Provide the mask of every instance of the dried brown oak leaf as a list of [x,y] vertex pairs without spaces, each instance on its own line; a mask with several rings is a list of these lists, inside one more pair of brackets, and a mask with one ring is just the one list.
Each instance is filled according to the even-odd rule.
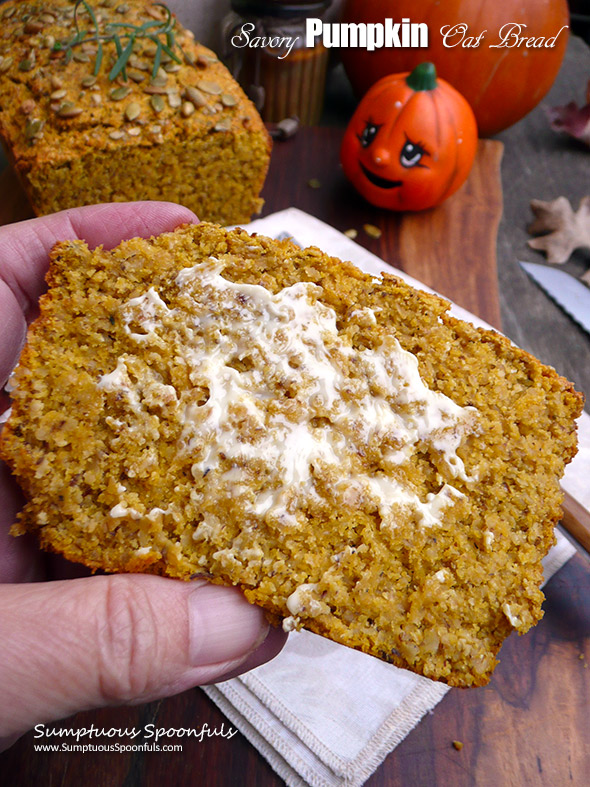
[[[528,245],[532,248],[546,253],[548,262],[560,264],[566,263],[574,250],[581,248],[590,248],[590,196],[584,197],[581,201],[578,209],[575,213],[567,198],[562,196],[552,201],[531,200],[531,207],[536,219],[529,225],[528,230],[531,235],[542,235],[528,241]],[[584,278],[588,279],[588,272]]]

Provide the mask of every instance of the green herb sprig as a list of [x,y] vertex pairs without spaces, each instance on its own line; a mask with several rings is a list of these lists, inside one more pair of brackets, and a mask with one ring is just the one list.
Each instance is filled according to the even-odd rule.
[[[113,81],[120,75],[127,81],[126,69],[136,41],[143,38],[152,41],[156,46],[152,71],[152,79],[156,76],[160,66],[163,52],[177,63],[183,62],[174,50],[178,48],[182,53],[182,48],[176,40],[174,31],[176,20],[167,6],[162,3],[154,3],[166,11],[166,19],[159,21],[148,21],[141,25],[122,22],[107,22],[102,33],[94,11],[86,0],[76,0],[74,12],[75,33],[69,40],[54,43],[53,51],[65,51],[65,63],[69,63],[74,55],[73,48],[85,42],[96,42],[97,50],[93,73],[95,77],[99,74],[104,56],[103,43],[114,42],[118,58],[108,74],[108,80]],[[85,9],[92,23],[92,29],[82,30],[79,22],[78,13],[81,6]],[[165,43],[160,37],[165,35]]]

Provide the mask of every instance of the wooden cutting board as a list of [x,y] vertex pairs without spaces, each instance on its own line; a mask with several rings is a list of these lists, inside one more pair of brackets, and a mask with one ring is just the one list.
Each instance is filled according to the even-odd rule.
[[[263,192],[265,203],[263,215],[289,207],[298,207],[341,230],[358,229],[357,241],[394,266],[401,269],[500,329],[496,263],[496,237],[502,210],[502,193],[500,175],[502,144],[494,141],[480,141],[475,163],[467,183],[454,195],[439,207],[419,213],[398,214],[377,209],[365,202],[346,181],[339,163],[339,149],[343,131],[335,128],[304,128],[289,141],[275,143],[268,177]],[[13,172],[9,168],[0,175],[0,225],[32,217],[31,208]],[[381,238],[371,238],[363,229],[363,224],[371,224],[382,230]]]

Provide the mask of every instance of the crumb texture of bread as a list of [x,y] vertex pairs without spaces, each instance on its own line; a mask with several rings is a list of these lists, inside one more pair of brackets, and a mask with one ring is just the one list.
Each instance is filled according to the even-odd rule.
[[[260,195],[270,160],[271,142],[262,120],[235,80],[213,52],[194,41],[194,35],[176,22],[173,28],[174,44],[155,25],[166,23],[167,13],[162,6],[143,0],[89,2],[92,19],[85,4],[54,0],[50,4],[15,0],[2,4],[3,47],[0,56],[0,138],[38,216],[79,205],[140,200],[166,200],[186,205],[202,219],[223,224],[246,223],[263,207]],[[113,31],[119,34],[121,49],[127,46],[132,25],[154,35],[137,35],[125,69],[111,79],[119,58]],[[87,35],[68,49],[78,30]]]
[[559,479],[576,450],[576,420],[584,401],[570,383],[501,336],[453,318],[444,299],[415,290],[393,276],[373,277],[316,249],[203,223],[147,240],[133,239],[108,252],[74,240],[58,244],[53,251],[46,294],[11,382],[13,406],[1,440],[1,451],[29,499],[15,531],[35,531],[44,547],[98,570],[151,572],[186,579],[201,576],[238,587],[288,629],[301,627],[455,687],[485,685],[492,673],[501,643],[511,631],[525,632],[542,617],[542,559],[552,544],[561,501]]

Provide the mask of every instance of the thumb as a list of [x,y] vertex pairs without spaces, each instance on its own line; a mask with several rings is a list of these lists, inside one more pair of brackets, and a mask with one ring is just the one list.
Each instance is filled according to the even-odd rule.
[[[190,583],[147,575],[115,575],[54,582],[0,586],[0,738],[16,737],[40,722],[56,720],[85,709],[115,704],[146,702],[239,672],[239,666],[256,667],[256,652],[270,632],[262,610],[249,604],[239,591],[198,581]],[[262,647],[259,662],[276,654],[283,643],[277,641],[275,648]]]

